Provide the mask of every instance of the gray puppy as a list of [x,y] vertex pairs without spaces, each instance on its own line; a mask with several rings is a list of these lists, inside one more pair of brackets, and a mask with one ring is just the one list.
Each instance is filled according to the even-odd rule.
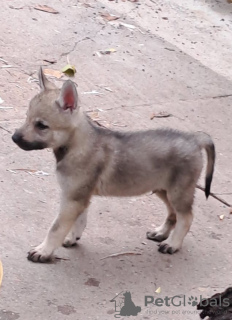
[[125,133],[114,131],[97,126],[82,110],[78,104],[78,95],[74,83],[68,79],[60,90],[45,77],[41,68],[39,74],[39,80],[41,91],[31,100],[26,120],[23,126],[14,133],[12,139],[19,147],[25,150],[36,150],[46,148],[52,148],[57,162],[57,177],[62,190],[61,205],[60,211],[43,242],[29,252],[28,259],[37,262],[45,262],[50,260],[55,249],[62,245],[72,247],[81,236],[86,224],[88,206],[92,195],[125,197],[136,196],[152,191],[163,200],[167,207],[168,215],[164,223],[153,231],[147,233],[147,238],[160,242],[159,251],[163,253],[173,253],[179,250],[193,220],[192,208],[195,188],[203,166],[201,149],[206,149],[208,161],[207,165],[205,193],[208,198],[214,169],[215,157],[215,149],[211,138],[206,133],[188,133],[167,129],[151,130]]

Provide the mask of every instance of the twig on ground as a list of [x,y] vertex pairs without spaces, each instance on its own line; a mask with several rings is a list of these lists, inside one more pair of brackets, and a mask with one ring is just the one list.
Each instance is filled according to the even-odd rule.
[[55,260],[60,260],[69,261],[71,259],[67,258],[65,258],[57,257],[56,255]]
[[224,193],[213,193],[216,195],[232,195],[232,192],[227,192],[229,193],[226,192]]
[[1,129],[6,131],[7,132],[11,134],[12,132],[9,130],[0,125],[0,127]]
[[106,129],[108,129],[108,128],[96,120],[93,120],[93,122],[97,124],[97,125]]
[[138,252],[121,252],[123,253],[118,253],[112,254],[108,256],[106,256],[100,259],[101,260],[103,260],[110,257],[114,257],[131,255],[142,255],[142,253]]
[[[210,196],[211,196],[222,203],[229,207],[232,207],[232,205],[230,204],[220,197],[211,192],[210,191]],[[204,191],[206,190],[202,187],[203,186],[198,185],[196,187],[201,190]]]

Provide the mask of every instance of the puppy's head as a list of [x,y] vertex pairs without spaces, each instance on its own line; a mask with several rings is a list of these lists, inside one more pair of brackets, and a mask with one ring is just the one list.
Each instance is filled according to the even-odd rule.
[[47,148],[51,148],[55,149],[66,144],[74,128],[79,109],[78,104],[78,96],[75,85],[72,81],[69,80],[64,83],[61,89],[58,88],[46,78],[41,68],[40,67],[39,76],[39,82],[41,90],[30,102],[26,120],[22,127],[16,130],[12,138],[15,143],[21,148],[25,150],[35,150]]

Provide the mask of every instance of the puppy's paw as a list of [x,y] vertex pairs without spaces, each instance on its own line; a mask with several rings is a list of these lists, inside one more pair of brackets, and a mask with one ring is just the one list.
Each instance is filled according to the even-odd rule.
[[81,238],[75,238],[75,239],[67,237],[66,237],[62,245],[64,246],[62,247],[68,248],[73,247],[77,245],[77,241]]
[[167,239],[167,235],[164,234],[160,232],[155,231],[153,232],[147,232],[146,235],[147,239],[159,242],[161,242]]
[[34,262],[38,262],[43,263],[50,262],[52,259],[52,252],[46,249],[46,247],[42,244],[30,250],[28,253],[27,259]]
[[165,254],[172,254],[178,251],[180,248],[176,246],[172,245],[167,242],[163,241],[165,242],[163,242],[158,245],[159,247],[158,251]]

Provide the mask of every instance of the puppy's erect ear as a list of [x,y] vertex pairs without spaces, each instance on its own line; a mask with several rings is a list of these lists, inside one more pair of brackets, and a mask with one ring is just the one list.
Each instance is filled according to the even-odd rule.
[[63,85],[61,89],[60,95],[57,101],[57,102],[62,109],[65,110],[69,109],[71,112],[78,107],[78,95],[75,84],[70,80],[67,80]]
[[41,66],[38,73],[39,83],[40,87],[42,91],[47,90],[57,89],[57,87],[51,82],[47,79],[43,72],[43,70]]

